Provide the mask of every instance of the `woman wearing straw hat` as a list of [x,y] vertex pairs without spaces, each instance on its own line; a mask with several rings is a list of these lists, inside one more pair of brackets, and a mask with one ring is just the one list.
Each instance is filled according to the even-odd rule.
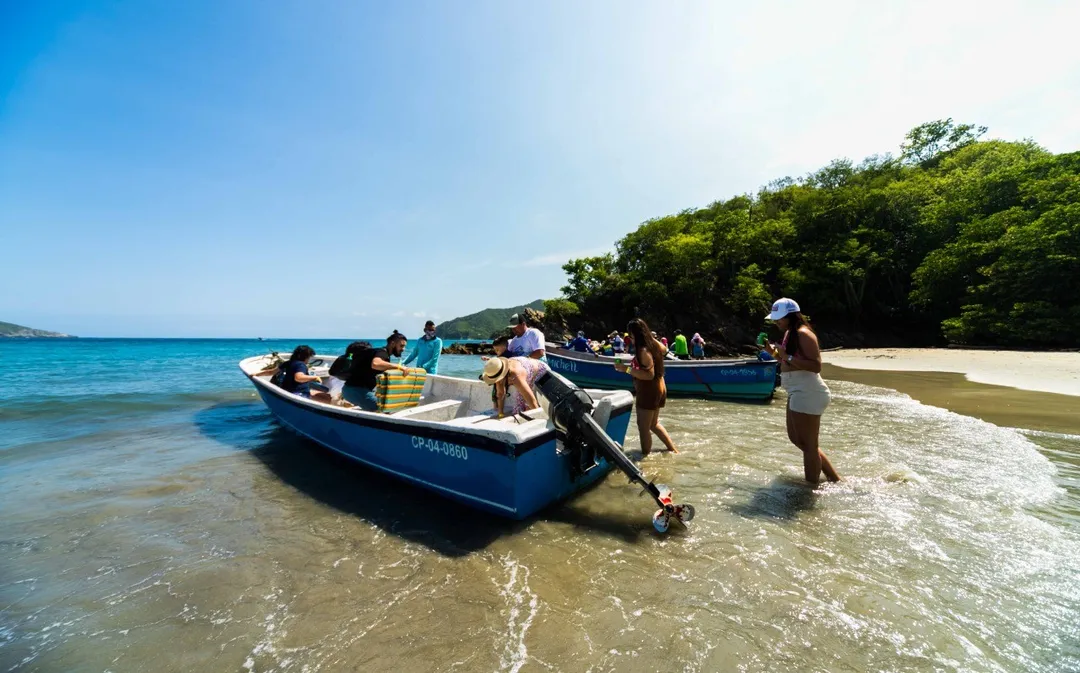
[[486,361],[481,379],[486,383],[495,385],[495,410],[501,419],[504,415],[504,406],[508,385],[512,390],[512,405],[510,414],[515,415],[527,410],[539,408],[539,404],[533,392],[535,382],[548,368],[546,364],[540,360],[527,357],[496,357]]
[[781,298],[774,303],[768,316],[785,335],[780,345],[766,342],[766,347],[781,364],[782,387],[788,392],[786,419],[788,439],[803,452],[805,479],[817,485],[823,472],[829,481],[839,481],[840,477],[819,447],[820,419],[830,401],[830,391],[820,375],[822,364],[818,339],[801,313],[799,305],[793,299]]

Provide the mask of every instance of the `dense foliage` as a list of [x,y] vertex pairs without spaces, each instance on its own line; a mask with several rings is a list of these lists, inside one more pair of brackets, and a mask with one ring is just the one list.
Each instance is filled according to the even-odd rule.
[[841,159],[799,180],[784,177],[757,192],[648,221],[616,243],[616,254],[573,260],[563,266],[569,277],[563,293],[598,329],[620,324],[637,313],[665,328],[741,324],[749,334],[759,326],[773,297],[795,297],[819,327],[839,333],[890,334],[909,344],[946,340],[967,344],[1049,347],[1079,346],[1080,336],[1070,325],[1080,324],[1080,152],[1054,155],[1029,141],[978,140],[986,129],[944,120],[921,125],[908,134],[899,157],[873,156],[856,165]]
[[486,309],[473,314],[448,320],[436,326],[437,336],[446,339],[487,339],[492,333],[505,329],[511,316],[527,307],[539,310],[544,310],[544,300],[536,300],[527,305],[508,308],[498,308]]

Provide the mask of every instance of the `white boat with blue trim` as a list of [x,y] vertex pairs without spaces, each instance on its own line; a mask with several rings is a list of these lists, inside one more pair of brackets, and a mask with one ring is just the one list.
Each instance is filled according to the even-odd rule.
[[[575,413],[589,416],[588,426],[600,428],[611,443],[601,449],[591,448],[573,428],[559,427],[549,416],[553,402],[538,389],[541,408],[501,420],[492,413],[491,387],[480,381],[433,375],[427,377],[417,406],[386,414],[331,405],[295,395],[271,383],[268,375],[255,375],[272,363],[272,355],[245,358],[239,365],[278,422],[302,436],[362,464],[479,509],[515,519],[522,519],[589,486],[617,465],[626,471],[621,446],[627,431],[633,399],[626,391],[588,391],[589,401]],[[323,375],[333,356],[317,356],[311,361],[312,373]],[[619,456],[611,454],[613,444]]]

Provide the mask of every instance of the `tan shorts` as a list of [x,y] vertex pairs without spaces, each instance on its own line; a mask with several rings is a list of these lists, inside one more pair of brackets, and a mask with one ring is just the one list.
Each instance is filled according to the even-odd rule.
[[818,373],[803,371],[791,371],[781,373],[782,385],[788,395],[788,408],[794,412],[819,416],[823,414],[830,402],[830,390]]

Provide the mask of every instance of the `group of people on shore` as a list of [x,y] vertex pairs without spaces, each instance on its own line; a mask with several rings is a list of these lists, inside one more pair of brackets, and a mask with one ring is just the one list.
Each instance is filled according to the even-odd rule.
[[[786,427],[789,440],[802,452],[805,476],[809,482],[818,483],[822,474],[831,482],[841,479],[819,445],[820,419],[830,401],[830,391],[820,376],[821,358],[818,340],[794,300],[782,297],[773,304],[768,317],[784,336],[778,345],[766,339],[761,347],[780,364],[781,384],[787,392]],[[378,374],[397,369],[408,375],[408,364],[414,361],[428,373],[437,373],[441,344],[432,321],[426,322],[424,336],[406,359],[399,364],[391,360],[402,356],[408,339],[395,330],[387,339],[385,348],[375,348],[366,342],[353,342],[331,367],[326,385],[306,367],[315,352],[307,345],[297,347],[288,361],[258,374],[274,373],[274,382],[290,392],[317,400],[374,411],[378,408],[375,392]],[[637,425],[643,457],[651,454],[654,434],[668,452],[679,453],[670,435],[660,421],[660,410],[666,406],[667,390],[664,378],[664,362],[672,356],[688,360],[689,352],[687,338],[677,330],[672,348],[652,331],[643,319],[631,319],[622,335],[614,331],[605,342],[614,354],[631,354],[629,361],[616,358],[614,369],[633,378]],[[513,315],[509,326],[512,336],[494,340],[495,357],[485,357],[481,380],[492,386],[492,401],[496,417],[513,416],[540,407],[534,388],[537,380],[548,370],[543,332],[527,325],[522,314]],[[582,332],[566,346],[579,351],[583,345],[592,348]],[[689,343],[694,345],[694,357],[703,356],[703,341],[697,333]]]

